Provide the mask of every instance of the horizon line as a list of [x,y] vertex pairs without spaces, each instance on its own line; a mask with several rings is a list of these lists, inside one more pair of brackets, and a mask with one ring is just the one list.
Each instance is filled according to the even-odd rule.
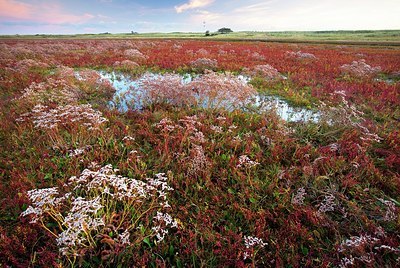
[[[108,34],[112,35],[125,34],[135,35],[136,34],[172,34],[176,33],[183,34],[198,34],[207,32],[205,31],[172,31],[168,32],[158,31],[142,32],[132,31],[130,32],[100,32],[96,33],[92,32],[80,33],[37,33],[25,34],[21,33],[5,34],[0,34],[0,36],[12,36],[16,35],[25,36],[51,35],[103,35]],[[243,30],[233,31],[233,33],[243,33],[247,32],[266,33],[272,33],[295,32],[314,32],[318,33],[319,32],[323,33],[332,32],[364,32],[369,31],[367,32],[390,31],[400,31],[400,27],[399,29],[359,29],[355,30],[345,29],[341,29],[329,30],[331,29],[323,30]],[[229,35],[229,33],[224,33],[223,35]],[[218,30],[214,31],[209,32],[217,32]]]

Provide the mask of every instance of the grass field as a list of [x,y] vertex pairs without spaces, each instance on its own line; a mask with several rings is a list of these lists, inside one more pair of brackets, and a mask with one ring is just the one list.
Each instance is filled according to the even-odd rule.
[[307,31],[309,32],[299,31],[271,32],[253,32],[249,31],[235,32],[227,34],[218,34],[206,37],[204,33],[186,33],[182,32],[168,33],[144,33],[132,34],[128,33],[106,34],[91,34],[69,35],[43,35],[39,34],[35,35],[16,35],[0,36],[0,38],[40,38],[81,38],[85,39],[102,38],[112,39],[115,38],[141,39],[145,38],[178,39],[187,39],[224,40],[253,40],[268,41],[291,42],[320,42],[325,43],[334,42],[345,42],[356,43],[360,42],[375,43],[386,43],[398,45],[400,44],[400,30],[380,30],[374,31],[367,30],[363,31]]
[[[0,39],[0,267],[396,267],[400,262],[400,48],[386,42],[398,43],[398,31],[366,32],[332,33],[236,33],[205,38],[198,34],[168,34],[53,36],[13,36]],[[364,42],[368,45],[292,43],[294,39],[322,43],[329,39]],[[260,42],[251,39],[288,40],[290,43]],[[287,113],[300,114],[299,118],[283,117]],[[374,41],[380,46],[369,46]]]

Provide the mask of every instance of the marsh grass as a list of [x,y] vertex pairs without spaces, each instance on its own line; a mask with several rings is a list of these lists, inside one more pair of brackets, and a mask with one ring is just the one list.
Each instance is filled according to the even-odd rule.
[[[253,43],[206,43],[190,41],[147,41],[95,40],[89,45],[80,41],[42,41],[4,42],[1,52],[8,61],[1,61],[0,126],[0,172],[1,176],[0,197],[2,204],[0,211],[0,262],[13,267],[48,266],[101,266],[204,267],[273,267],[396,266],[399,260],[399,153],[400,136],[396,117],[398,102],[398,82],[390,85],[368,78],[343,78],[339,67],[356,59],[355,51],[365,53],[372,66],[381,66],[384,72],[393,73],[400,59],[399,52],[367,48],[305,47],[295,48],[274,43],[266,47]],[[185,68],[197,57],[196,50],[218,60],[218,68],[236,72],[262,64],[269,64],[289,77],[285,81],[258,81],[253,86],[258,90],[276,90],[302,105],[318,106],[322,100],[325,104],[318,109],[325,115],[320,122],[285,122],[273,112],[250,113],[239,110],[213,109],[162,102],[121,113],[104,105],[108,94],[90,97],[97,92],[98,83],[72,78],[68,83],[84,90],[75,103],[63,103],[36,95],[33,99],[21,98],[24,89],[35,83],[46,83],[51,78],[71,77],[71,68],[61,68],[37,71],[35,66],[24,72],[7,69],[16,65],[18,61],[36,54],[54,64],[83,68],[108,65],[124,60],[126,49],[138,49],[142,67],[162,70]],[[314,53],[318,59],[316,64],[285,58],[285,51],[301,51]],[[131,183],[144,186],[152,185],[149,196],[130,198],[127,193],[138,193],[122,186]],[[53,109],[54,128],[35,127],[35,120],[51,118],[39,116]],[[82,243],[67,245],[62,240],[73,226],[78,226],[77,233]],[[41,207],[45,211],[36,223],[31,223],[33,208]],[[98,124],[84,124],[95,118],[105,118]],[[79,112],[64,114],[66,107],[74,107]],[[87,211],[78,216],[78,204]],[[52,188],[40,200],[35,193],[45,193]],[[134,57],[137,53],[131,50],[128,56]],[[31,111],[41,102],[42,108]],[[56,92],[59,87],[45,89]]]

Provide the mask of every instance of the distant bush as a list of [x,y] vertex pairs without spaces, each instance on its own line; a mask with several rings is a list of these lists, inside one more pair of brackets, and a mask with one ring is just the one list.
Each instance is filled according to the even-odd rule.
[[230,28],[227,28],[226,27],[218,29],[218,33],[223,34],[225,34],[233,32]]

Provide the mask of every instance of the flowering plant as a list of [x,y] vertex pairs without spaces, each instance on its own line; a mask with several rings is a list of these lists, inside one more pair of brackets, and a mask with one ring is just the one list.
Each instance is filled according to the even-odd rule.
[[117,170],[107,165],[96,171],[86,169],[77,177],[73,175],[65,186],[66,193],[62,195],[57,187],[30,190],[27,194],[32,203],[21,215],[31,217],[31,223],[38,223],[56,238],[56,242],[62,259],[66,260],[73,266],[78,258],[82,259],[98,253],[104,258],[112,260],[126,249],[138,247],[144,240],[149,241],[154,238],[154,243],[160,243],[168,233],[168,228],[177,228],[179,224],[166,211],[170,206],[167,199],[168,192],[173,190],[168,184],[164,173],[156,174],[154,178],[148,178],[144,181],[116,175]]

